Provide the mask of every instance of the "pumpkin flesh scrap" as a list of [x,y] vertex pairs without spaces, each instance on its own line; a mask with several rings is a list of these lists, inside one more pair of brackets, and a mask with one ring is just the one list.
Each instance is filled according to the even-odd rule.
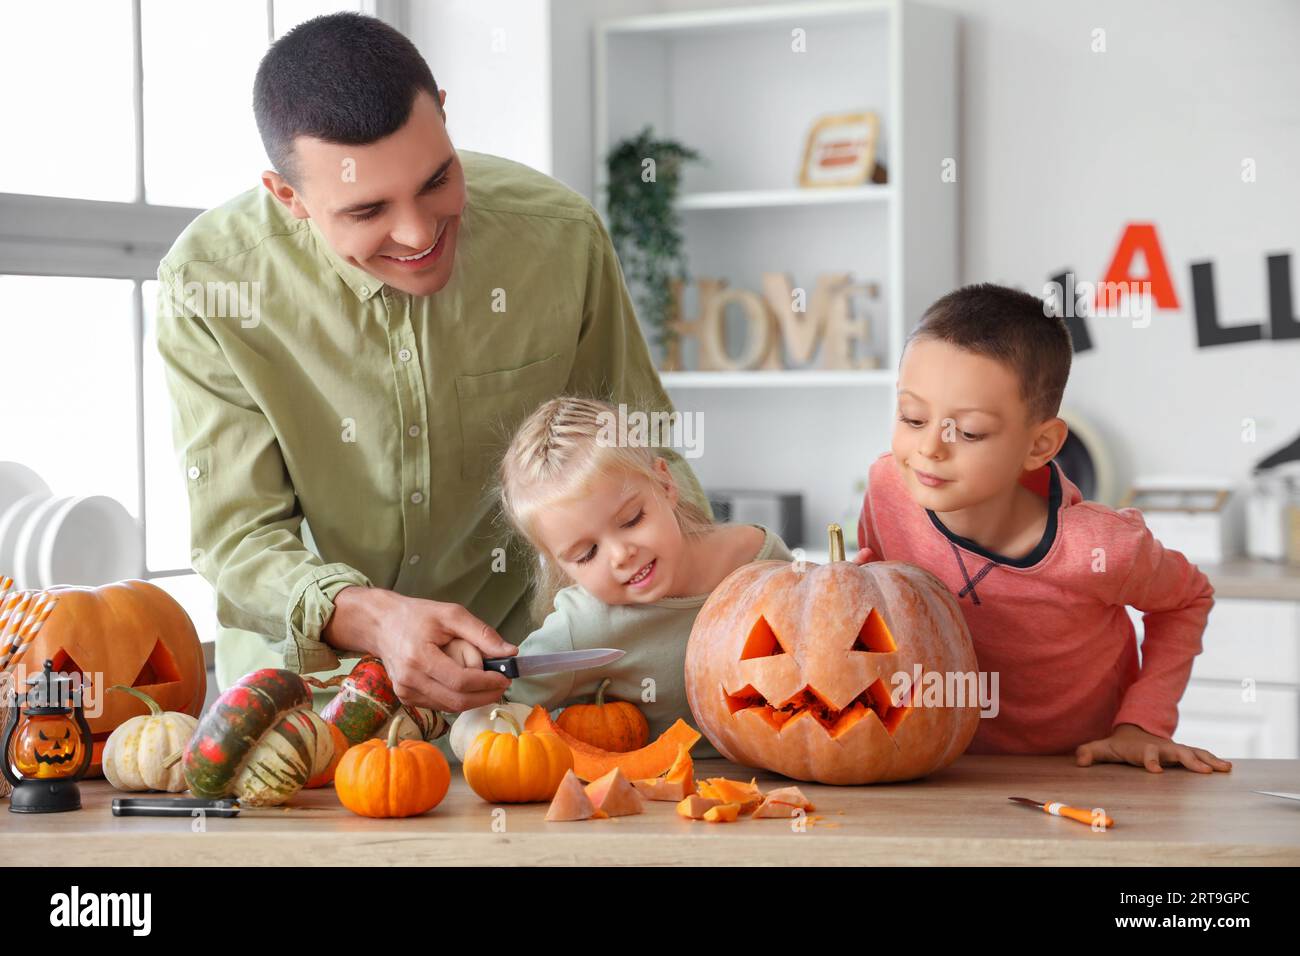
[[555,734],[569,746],[574,758],[574,770],[581,779],[591,782],[598,779],[617,767],[630,779],[645,779],[657,777],[673,766],[679,747],[692,748],[701,735],[680,718],[657,739],[644,747],[628,753],[617,753],[599,749],[578,740],[567,733],[554,722],[547,711],[539,705],[533,708],[525,723],[526,729],[533,732]]
[[595,815],[596,809],[580,781],[570,768],[562,780],[548,809],[545,819],[552,822],[563,822],[589,819]]
[[705,812],[714,807],[718,806],[722,802],[715,799],[707,798],[696,793],[688,796],[677,805],[677,813],[681,816],[695,820],[703,819]]
[[692,761],[687,747],[683,745],[678,747],[678,756],[666,774],[655,778],[634,780],[633,784],[644,797],[653,800],[680,802],[695,790]]
[[644,804],[640,794],[627,779],[619,768],[616,767],[608,773],[587,785],[585,791],[593,806],[596,810],[609,816],[620,816],[640,813],[644,812]]

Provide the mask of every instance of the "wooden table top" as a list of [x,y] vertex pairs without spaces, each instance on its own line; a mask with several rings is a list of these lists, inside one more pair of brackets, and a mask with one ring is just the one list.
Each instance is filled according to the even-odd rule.
[[[342,808],[332,788],[301,792],[288,807],[247,812],[237,819],[207,818],[200,833],[191,819],[111,816],[111,799],[122,795],[101,779],[82,783],[83,811],[36,816],[0,812],[0,863],[135,866],[209,865],[720,865],[724,864],[1051,865],[1300,865],[1300,803],[1256,794],[1251,790],[1300,791],[1300,760],[1239,760],[1231,772],[1202,775],[1169,767],[1159,776],[1131,766],[1075,767],[1072,757],[967,756],[924,781],[861,787],[799,785],[816,806],[801,832],[784,819],[742,819],[730,825],[680,819],[672,802],[648,802],[644,815],[565,823],[545,823],[546,804],[492,806],[470,792],[455,765],[450,792],[440,806],[420,817],[391,820],[364,819]],[[1116,822],[1106,833],[1009,802],[1008,795],[1060,801],[1087,808],[1101,806]],[[755,773],[719,759],[696,763],[696,779],[717,775],[747,780]],[[764,790],[790,782],[761,772],[757,781]]]

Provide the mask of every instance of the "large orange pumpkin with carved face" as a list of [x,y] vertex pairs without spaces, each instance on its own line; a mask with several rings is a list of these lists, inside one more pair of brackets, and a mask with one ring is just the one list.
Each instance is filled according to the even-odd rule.
[[[979,718],[976,656],[961,610],[945,586],[929,572],[901,562],[880,562],[860,566],[841,560],[822,565],[763,560],[740,567],[714,590],[696,618],[685,658],[687,700],[700,729],[723,755],[740,764],[771,770],[792,778],[832,784],[860,784],[918,778],[947,766],[963,752],[976,732]],[[918,663],[924,675],[942,674],[943,688],[960,687],[963,693],[938,695],[935,675],[915,680]]]
[[[57,587],[49,589],[59,601],[24,655],[21,667],[51,659],[54,672],[80,672],[94,685],[93,696],[86,695],[87,721],[92,731],[93,754],[88,776],[102,776],[101,758],[104,745],[113,730],[128,719],[148,712],[146,706],[132,695],[105,692],[116,683],[136,688],[153,698],[163,710],[199,716],[206,694],[206,671],[201,644],[186,611],[166,592],[143,580],[128,580],[98,587]],[[103,709],[97,716],[90,713],[92,702]]]

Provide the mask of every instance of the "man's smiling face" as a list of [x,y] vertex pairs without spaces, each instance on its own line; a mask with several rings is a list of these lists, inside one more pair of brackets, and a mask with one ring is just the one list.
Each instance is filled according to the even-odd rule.
[[300,135],[294,142],[294,157],[299,183],[296,189],[275,173],[264,174],[263,181],[297,218],[312,218],[323,236],[340,257],[396,289],[415,295],[429,295],[443,289],[451,275],[459,228],[466,201],[464,172],[446,131],[440,100],[445,100],[445,90],[436,101],[428,92],[418,92],[406,124],[390,135],[367,145],[345,145]]

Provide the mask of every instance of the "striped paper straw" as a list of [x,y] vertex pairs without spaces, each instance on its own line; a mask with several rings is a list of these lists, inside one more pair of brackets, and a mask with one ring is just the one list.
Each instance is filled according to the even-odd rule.
[[58,599],[47,592],[41,592],[42,605],[39,609],[34,606],[32,612],[27,616],[15,646],[4,662],[0,662],[0,670],[15,669],[21,661],[26,651],[34,641],[42,626],[57,605]]
[[36,592],[26,591],[18,591],[11,594],[0,611],[0,655],[6,651],[15,633],[25,611]]

